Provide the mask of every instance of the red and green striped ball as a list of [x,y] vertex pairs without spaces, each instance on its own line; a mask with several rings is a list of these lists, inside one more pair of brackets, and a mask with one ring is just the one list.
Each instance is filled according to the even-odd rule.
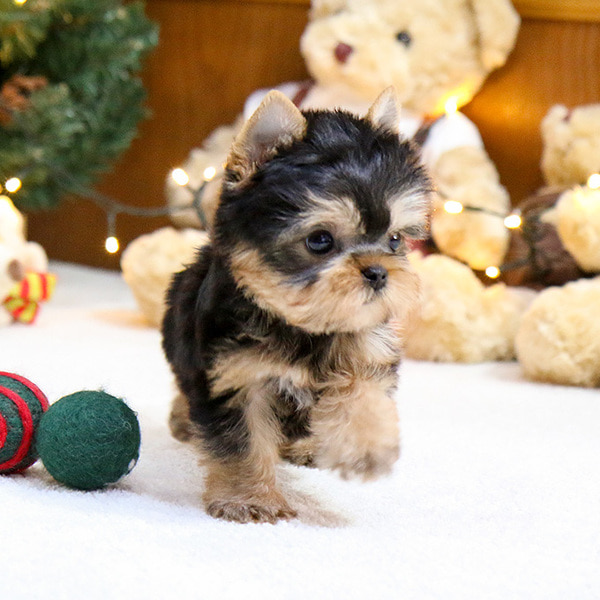
[[38,458],[34,443],[35,432],[42,416],[48,408],[48,400],[38,387],[26,378],[12,373],[0,372],[0,475],[16,473],[23,471],[33,464]]

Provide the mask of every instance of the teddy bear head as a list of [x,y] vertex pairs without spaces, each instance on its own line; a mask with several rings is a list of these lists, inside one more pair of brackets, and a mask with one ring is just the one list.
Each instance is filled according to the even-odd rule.
[[385,87],[394,86],[404,107],[420,114],[434,115],[443,113],[445,102],[451,97],[455,98],[459,107],[468,102],[478,90],[486,77],[492,70],[503,65],[514,44],[519,25],[519,18],[509,0],[313,0],[310,21],[301,39],[301,50],[308,69],[319,85],[333,86],[371,103]]
[[589,176],[595,173],[600,173],[600,103],[580,106],[570,110],[562,105],[556,105],[550,108],[542,121],[541,130],[543,142],[542,169],[546,182],[550,185],[567,186],[585,184]]

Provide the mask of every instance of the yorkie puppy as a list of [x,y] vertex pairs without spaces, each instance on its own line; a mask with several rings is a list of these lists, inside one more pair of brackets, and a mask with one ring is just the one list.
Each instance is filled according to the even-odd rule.
[[399,327],[416,302],[419,283],[407,260],[407,239],[424,236],[428,223],[430,182],[411,143],[400,139],[397,128],[399,113],[392,89],[383,93],[363,119],[342,111],[300,111],[281,93],[271,92],[243,128],[231,148],[210,245],[201,248],[196,263],[174,276],[163,326],[163,346],[179,386],[170,421],[174,436],[183,440],[196,439],[207,468],[203,498],[209,515],[239,522],[270,522],[296,516],[277,484],[276,467],[279,460],[337,470],[345,477],[358,476],[369,479],[389,472],[399,453],[398,421],[394,399],[401,349]]

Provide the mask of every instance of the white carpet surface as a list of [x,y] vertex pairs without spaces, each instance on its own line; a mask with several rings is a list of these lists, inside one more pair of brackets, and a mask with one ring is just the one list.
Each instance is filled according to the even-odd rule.
[[101,388],[125,399],[137,413],[142,429],[142,453],[135,471],[111,488],[98,492],[73,492],[52,481],[39,462],[23,475],[0,477],[0,600],[218,599],[408,600],[413,599],[583,600],[600,598],[600,391],[536,384],[524,380],[517,364],[445,365],[405,361],[398,398],[403,440],[402,456],[391,477],[371,484],[340,481],[334,474],[289,466],[281,469],[284,482],[301,519],[274,525],[239,525],[212,520],[201,509],[202,473],[190,448],[171,439],[165,423],[172,389],[170,372],[161,352],[159,332],[143,324],[130,293],[119,274],[58,263],[52,266],[59,278],[56,294],[33,326],[14,325],[0,330],[0,370],[18,372],[38,384],[52,402],[76,390]]

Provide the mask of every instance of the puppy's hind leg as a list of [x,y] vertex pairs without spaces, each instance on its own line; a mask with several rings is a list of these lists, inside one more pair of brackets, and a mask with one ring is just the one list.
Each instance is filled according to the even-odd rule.
[[194,430],[189,414],[189,405],[187,399],[182,393],[178,392],[173,401],[169,418],[169,426],[172,436],[176,439],[182,442],[188,442],[192,438]]
[[263,522],[274,523],[281,519],[289,519],[296,516],[296,512],[291,508],[278,487],[276,479],[276,465],[279,459],[280,431],[269,401],[269,393],[262,387],[247,394],[244,402],[242,431],[237,432],[245,437],[244,444],[228,456],[220,456],[213,452],[209,454],[209,459],[204,463],[208,470],[205,481],[205,491],[203,497],[207,512],[214,517],[243,523],[254,522]]

